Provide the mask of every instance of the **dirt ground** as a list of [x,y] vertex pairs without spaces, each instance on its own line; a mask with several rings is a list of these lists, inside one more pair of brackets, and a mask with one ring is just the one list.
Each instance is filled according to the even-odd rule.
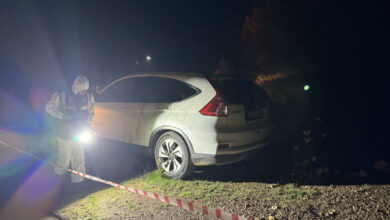
[[[225,182],[226,190],[240,190],[252,193],[242,193],[246,196],[233,197],[228,194],[213,197],[207,200],[197,199],[191,200],[196,204],[203,204],[254,219],[379,219],[390,219],[390,185],[335,185],[323,186],[284,184],[271,184],[255,182]],[[191,212],[174,206],[168,205],[146,197],[114,188],[110,188],[85,197],[71,204],[60,210],[52,210],[45,219],[49,220],[58,219],[216,219],[199,213]],[[77,190],[64,193],[77,194]]]
[[[276,219],[388,219],[390,212],[390,186],[386,185],[372,186],[304,186],[299,187],[314,193],[308,199],[308,197],[291,194],[286,197],[281,196],[284,192],[272,189],[276,186],[256,183],[245,183],[239,186],[253,189],[253,196],[242,198],[215,198],[212,204],[219,204],[224,210],[235,211],[248,217],[263,219],[267,219],[272,216]],[[273,190],[275,193],[268,193]]]

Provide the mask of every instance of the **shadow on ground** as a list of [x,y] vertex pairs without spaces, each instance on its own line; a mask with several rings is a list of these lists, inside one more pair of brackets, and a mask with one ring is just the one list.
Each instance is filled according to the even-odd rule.
[[[18,217],[27,215],[28,213],[24,211],[18,214],[18,210],[22,208],[26,210],[37,208],[43,210],[37,210],[30,216],[32,219],[39,218],[45,215],[50,216],[54,218],[61,219],[55,212],[61,208],[94,192],[110,187],[104,184],[86,179],[82,184],[72,184],[69,172],[61,177],[54,174],[54,167],[47,163],[43,163],[26,155],[21,154],[11,149],[1,146],[0,154],[1,173],[0,183],[1,187],[0,192],[0,217],[9,218]],[[93,146],[89,146],[86,150],[86,162],[87,174],[118,183],[141,175],[154,169],[154,160],[142,147],[102,140],[97,140]],[[26,147],[19,147],[32,155],[54,162],[55,158],[53,146],[43,146],[43,143],[47,142],[47,135],[43,133],[27,137],[23,136],[24,140],[28,143]],[[25,202],[25,200],[38,195],[45,198],[38,202]],[[51,207],[46,212],[45,207]],[[49,197],[48,195],[49,190],[51,192]]]
[[[137,177],[155,169],[154,160],[147,150],[139,146],[105,140],[97,140],[98,144],[89,147],[86,151],[86,162],[87,174],[106,180],[117,183]],[[71,183],[70,173],[65,176],[64,184],[55,202],[55,204],[52,210],[57,210],[62,208],[67,205],[92,193],[112,186],[86,179],[83,184],[73,184]]]
[[213,167],[203,167],[197,168],[196,173],[190,177],[190,179],[229,182],[251,182],[274,183],[279,184],[294,183],[298,185],[345,185],[368,184],[390,184],[389,175],[379,173],[371,169],[368,169],[368,176],[362,177],[358,171],[351,168],[342,168],[332,167],[326,174],[323,170],[319,175],[318,170],[319,168],[315,165],[309,165],[304,168],[298,168],[294,167],[292,159],[287,156],[280,156],[280,148],[276,146],[269,146],[275,149],[264,149],[256,153],[252,159],[235,164]]

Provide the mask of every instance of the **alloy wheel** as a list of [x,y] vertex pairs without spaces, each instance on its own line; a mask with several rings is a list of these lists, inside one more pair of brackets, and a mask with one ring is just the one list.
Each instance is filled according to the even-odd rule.
[[182,147],[173,139],[166,139],[161,145],[159,149],[159,158],[161,162],[161,167],[165,172],[170,173],[174,173],[176,172],[182,167],[183,163],[183,156]]

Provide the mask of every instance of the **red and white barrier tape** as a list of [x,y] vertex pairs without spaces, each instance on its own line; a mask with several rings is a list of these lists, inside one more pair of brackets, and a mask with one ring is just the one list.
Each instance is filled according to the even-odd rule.
[[[247,218],[243,216],[239,216],[235,214],[224,211],[220,209],[216,209],[209,207],[205,205],[198,205],[186,200],[176,198],[149,192],[128,187],[109,181],[105,180],[76,171],[72,170],[73,169],[68,169],[68,171],[75,174],[94,181],[99,182],[118,188],[141,195],[154,199],[167,204],[176,206],[190,211],[194,211],[215,217],[220,219],[233,220],[252,220],[251,218]],[[48,164],[55,167],[55,164],[49,161],[41,159],[18,148],[14,146],[4,142],[0,140],[0,144],[17,151],[30,157]]]

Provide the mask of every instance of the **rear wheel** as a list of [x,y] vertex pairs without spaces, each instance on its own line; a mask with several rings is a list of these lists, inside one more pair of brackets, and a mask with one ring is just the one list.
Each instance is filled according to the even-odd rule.
[[194,166],[190,158],[190,154],[187,145],[181,136],[174,132],[167,132],[160,136],[160,137],[157,141],[154,152],[156,164],[165,176],[172,178],[179,179],[185,178],[191,174],[194,168]]

